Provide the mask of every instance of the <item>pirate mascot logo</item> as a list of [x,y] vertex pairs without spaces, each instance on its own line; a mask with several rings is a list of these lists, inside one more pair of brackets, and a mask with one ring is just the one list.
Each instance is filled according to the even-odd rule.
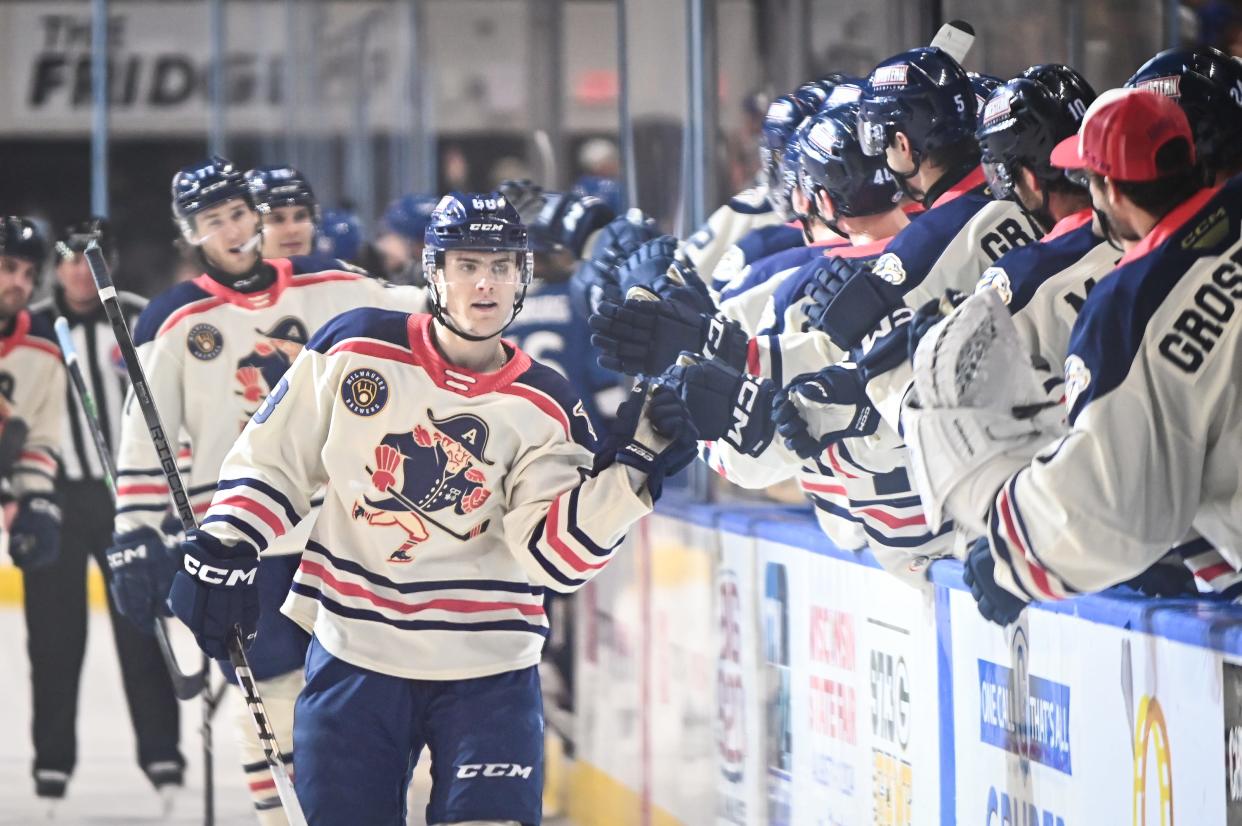
[[268,331],[254,330],[260,337],[249,354],[238,361],[235,377],[238,386],[233,392],[243,397],[247,406],[246,421],[276,385],[308,341],[307,328],[302,321],[294,317],[284,317],[276,322]]
[[[439,420],[428,408],[429,427],[419,423],[411,430],[386,434],[374,451],[374,464],[367,467],[372,487],[355,502],[352,516],[376,527],[398,527],[405,533],[405,540],[387,556],[389,562],[403,564],[414,560],[408,551],[429,537],[428,522],[463,542],[485,531],[490,520],[484,520],[460,533],[442,523],[445,515],[466,516],[480,509],[491,495],[481,466],[493,465],[485,456],[489,432],[487,424],[475,415],[459,414]],[[442,513],[440,518],[430,515]]]

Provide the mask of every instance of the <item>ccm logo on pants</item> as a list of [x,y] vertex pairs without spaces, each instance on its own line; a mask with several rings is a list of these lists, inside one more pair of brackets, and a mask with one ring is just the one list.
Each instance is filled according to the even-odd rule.
[[457,767],[457,779],[467,779],[479,777],[504,778],[520,777],[528,780],[532,772],[532,767],[523,766],[516,764],[490,763],[488,764],[462,764]]

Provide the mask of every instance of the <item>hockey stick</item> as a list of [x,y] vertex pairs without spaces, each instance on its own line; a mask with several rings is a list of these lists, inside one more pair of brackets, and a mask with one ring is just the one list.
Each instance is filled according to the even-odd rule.
[[[410,500],[398,491],[389,486],[387,492],[400,503],[416,514],[420,518],[424,519],[457,539],[464,541],[479,535],[486,530],[490,523],[490,517],[464,533],[459,533],[435,520],[420,509]],[[374,473],[369,466],[364,468],[368,474]]]
[[[101,249],[93,240],[86,250],[85,255],[130,378],[131,391],[140,407],[182,527],[187,533],[198,526],[179,471],[175,455],[167,437],[121,308]],[[228,643],[229,657],[253,720],[259,742],[272,775],[277,793],[291,826],[305,826],[306,821],[278,744],[272,730],[246,656],[239,629],[235,627]],[[209,806],[208,819],[213,814]]]
[[[212,719],[222,694],[218,691],[208,691],[210,662],[205,656],[200,671],[188,674],[181,670],[171,643],[164,617],[156,616],[154,626],[155,636],[160,653],[170,677],[174,695],[178,700],[187,701],[203,692],[201,736],[204,762],[204,818],[208,826],[214,822],[214,771]],[[98,416],[98,409],[86,383],[67,320],[59,316],[54,324],[63,359],[78,401],[84,413],[104,473],[105,481],[115,506],[117,473],[114,459],[106,441]]]
[[940,48],[961,65],[975,41],[975,31],[969,23],[961,20],[953,20],[942,25],[929,45]]
[[[99,421],[98,410],[92,394],[86,384],[79,357],[72,339],[68,322],[62,316],[55,320],[55,329],[62,354],[77,399],[85,415],[92,439],[104,473],[105,481],[115,505],[117,472],[113,456],[108,446]],[[175,696],[183,701],[192,699],[204,690],[208,683],[210,662],[205,658],[199,672],[186,673],[179,666],[169,638],[167,628],[163,617],[156,617],[155,632],[157,643],[171,679]]]

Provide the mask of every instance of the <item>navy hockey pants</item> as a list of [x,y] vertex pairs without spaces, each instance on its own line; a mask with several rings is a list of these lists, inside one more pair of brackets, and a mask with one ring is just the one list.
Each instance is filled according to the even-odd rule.
[[423,746],[430,750],[433,787],[425,818],[430,825],[475,820],[508,820],[537,825],[541,820],[543,740],[542,702],[537,667],[480,678],[451,681],[411,680],[370,671],[334,657],[312,638],[306,661],[306,683],[295,708],[294,739],[297,745],[295,787],[310,826],[400,826],[406,822],[406,790]]

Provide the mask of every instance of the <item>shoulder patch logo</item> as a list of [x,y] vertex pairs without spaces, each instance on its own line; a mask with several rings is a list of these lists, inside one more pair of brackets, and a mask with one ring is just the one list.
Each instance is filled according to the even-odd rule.
[[873,265],[873,274],[892,285],[901,285],[906,279],[906,273],[900,258],[894,253],[888,252],[880,256]]
[[377,371],[370,368],[358,368],[346,375],[341,385],[341,399],[345,406],[354,414],[365,417],[373,416],[381,411],[387,403],[389,393],[386,379]]
[[990,267],[985,270],[976,286],[975,293],[981,293],[988,289],[995,289],[1000,296],[1004,304],[1009,305],[1013,299],[1010,279],[1004,269],[999,267]]
[[1078,397],[1091,383],[1091,372],[1079,356],[1071,355],[1066,359],[1064,367],[1066,402],[1067,409],[1072,409]]
[[200,361],[209,361],[214,359],[222,353],[223,343],[223,336],[219,329],[209,323],[200,323],[191,328],[187,336],[187,346],[190,353]]

